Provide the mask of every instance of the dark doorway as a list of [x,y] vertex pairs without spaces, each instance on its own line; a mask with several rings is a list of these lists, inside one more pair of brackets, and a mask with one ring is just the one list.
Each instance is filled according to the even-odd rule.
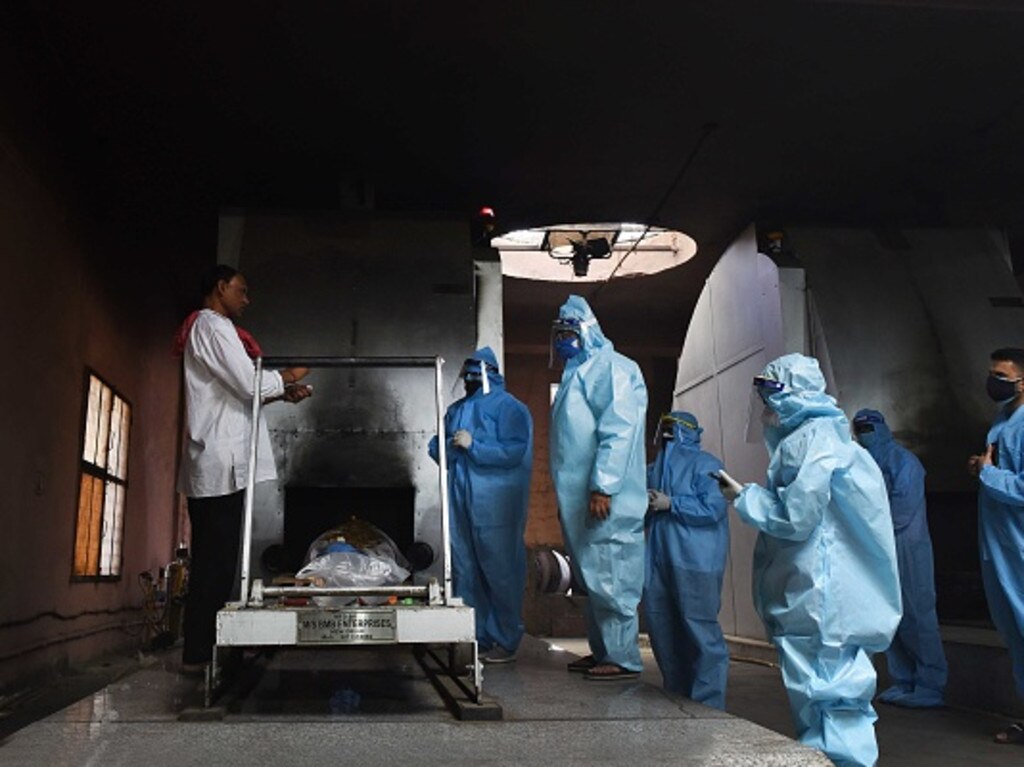
[[927,492],[928,521],[934,550],[937,611],[941,622],[950,624],[991,626],[980,570],[977,526],[978,522],[977,493],[972,491]]
[[288,569],[294,573],[300,568],[310,545],[319,535],[353,516],[371,523],[385,532],[403,552],[408,551],[413,540],[415,488],[411,487],[388,487],[384,488],[362,487],[285,487],[284,534],[285,557]]

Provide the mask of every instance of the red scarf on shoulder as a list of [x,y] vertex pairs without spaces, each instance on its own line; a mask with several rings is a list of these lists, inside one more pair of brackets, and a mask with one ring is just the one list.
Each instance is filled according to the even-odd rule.
[[[188,315],[174,336],[172,347],[173,353],[177,356],[183,356],[190,331],[201,310],[197,310]],[[252,360],[262,356],[261,347],[252,334],[239,326],[235,325],[235,329],[246,352]]]

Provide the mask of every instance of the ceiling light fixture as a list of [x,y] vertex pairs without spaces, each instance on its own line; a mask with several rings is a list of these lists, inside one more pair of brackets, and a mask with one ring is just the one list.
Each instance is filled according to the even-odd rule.
[[550,257],[564,264],[571,264],[576,277],[588,276],[591,259],[609,259],[619,231],[614,229],[597,231],[548,229],[541,244],[541,250],[546,250]]
[[[601,282],[613,276],[626,277],[654,274],[679,265],[693,257],[698,249],[693,239],[680,232],[628,222],[614,223],[587,222],[504,232],[489,243],[500,253],[503,274],[510,277],[556,282]],[[630,250],[636,250],[624,266],[618,257]]]

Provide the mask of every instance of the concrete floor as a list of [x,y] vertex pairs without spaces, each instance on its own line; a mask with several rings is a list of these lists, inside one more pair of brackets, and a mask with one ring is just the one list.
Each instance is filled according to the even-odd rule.
[[[1019,767],[1024,764],[1024,746],[1007,746],[994,743],[991,737],[1008,724],[1009,719],[985,713],[953,708],[934,710],[912,710],[878,704],[876,730],[880,752],[879,766],[931,767],[935,765],[960,765],[976,767]],[[746,662],[733,662],[730,666],[726,709],[728,713],[791,738],[796,736],[779,670],[774,665]],[[645,647],[642,651],[645,667],[642,679],[653,686],[661,686],[661,678],[650,650]],[[557,646],[578,654],[588,653],[586,640],[577,639],[555,639]]]
[[[1024,766],[1024,746],[1010,746],[993,743],[992,736],[1008,724],[1008,719],[983,713],[951,708],[935,710],[914,710],[876,704],[878,719],[876,729],[880,752],[879,765],[899,765],[909,767],[924,767],[928,765],[960,765],[976,767]],[[749,663],[733,663],[730,668],[727,709],[730,713],[791,737],[795,735],[781,678],[777,669]]]
[[200,704],[200,684],[178,674],[175,652],[8,736],[0,746],[0,764],[23,765],[191,765],[306,765],[327,762],[364,765],[599,764],[760,765],[828,765],[821,755],[759,726],[685,700],[673,699],[645,681],[595,683],[566,672],[565,664],[576,656],[527,637],[517,664],[486,668],[485,692],[503,705],[504,719],[498,722],[460,722],[453,718],[407,650],[294,650],[276,653],[250,691],[228,705],[221,721],[179,721],[180,711]]
[[[565,673],[565,662],[587,650],[582,640],[555,640],[556,648],[527,637],[517,664],[485,668],[485,692],[504,706],[503,722],[459,722],[452,718],[409,653],[400,649],[278,652],[246,695],[228,701],[220,721],[179,721],[179,714],[201,702],[201,684],[177,674],[177,652],[171,651],[132,673],[113,668],[120,678],[0,740],[0,765],[29,765],[192,765],[315,764],[323,760],[364,765],[538,764],[829,765],[828,760],[790,740],[792,728],[777,668],[737,661],[730,668],[729,715],[662,693],[656,665],[645,650],[646,672],[638,682],[596,683]],[[1006,723],[1001,718],[958,710],[910,711],[880,706],[877,729],[883,765],[1021,765],[1024,747],[992,744],[990,735]],[[30,713],[31,705],[10,711],[7,722]]]

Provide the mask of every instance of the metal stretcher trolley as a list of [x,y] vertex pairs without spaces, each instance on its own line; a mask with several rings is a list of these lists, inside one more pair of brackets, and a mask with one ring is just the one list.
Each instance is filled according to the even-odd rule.
[[[228,648],[304,647],[309,648],[379,645],[412,645],[427,675],[461,718],[500,718],[500,709],[491,704],[481,716],[482,668],[476,649],[474,610],[452,594],[446,446],[444,438],[438,440],[441,546],[441,582],[432,576],[425,584],[371,587],[272,586],[250,576],[253,528],[253,512],[258,430],[253,427],[249,447],[248,477],[245,495],[240,601],[226,605],[216,616],[216,643],[206,682],[206,703],[209,707],[222,681],[223,658],[218,656]],[[260,392],[264,366],[277,368],[298,366],[312,368],[419,368],[434,371],[437,435],[444,435],[444,411],[442,391],[442,357],[281,357],[256,360],[253,392]],[[398,599],[397,605],[328,607],[316,605],[312,597],[393,597]],[[260,422],[261,397],[253,396],[252,424]],[[435,652],[440,644],[447,652],[447,662]],[[295,606],[296,597],[309,597],[309,604]],[[459,677],[468,665],[470,684]],[[468,699],[468,707],[462,704],[462,698]]]

